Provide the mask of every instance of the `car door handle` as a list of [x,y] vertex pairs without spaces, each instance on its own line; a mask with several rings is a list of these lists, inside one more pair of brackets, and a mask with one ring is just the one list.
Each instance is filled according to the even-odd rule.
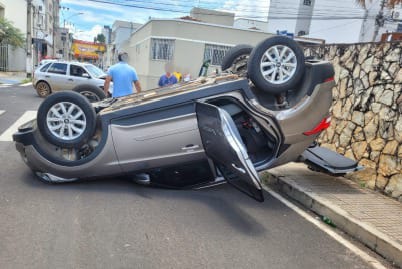
[[191,144],[189,145],[184,146],[186,147],[180,148],[183,150],[193,150],[199,148],[199,145],[195,145]]
[[238,171],[244,174],[246,174],[246,171],[242,168],[238,167],[236,164],[232,163],[232,167],[236,169]]
[[75,81],[72,79],[68,79],[68,81]]
[[50,78],[50,76],[48,75],[44,76],[47,78]]

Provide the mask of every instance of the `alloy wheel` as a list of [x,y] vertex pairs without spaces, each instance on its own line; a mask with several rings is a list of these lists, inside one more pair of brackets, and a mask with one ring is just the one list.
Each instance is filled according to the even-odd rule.
[[37,92],[40,97],[45,97],[49,95],[50,93],[50,89],[48,85],[44,82],[39,82],[36,87]]
[[61,102],[56,104],[51,107],[47,114],[46,120],[47,126],[51,133],[56,137],[60,139],[67,140],[73,140],[80,136],[84,133],[87,124],[85,115],[83,110],[78,106],[72,103],[68,102]]
[[297,65],[297,60],[295,52],[287,46],[283,45],[277,45],[271,47],[264,53],[260,63],[260,70],[265,80],[271,83],[276,84],[281,84],[286,82],[291,79],[294,75],[296,71]]

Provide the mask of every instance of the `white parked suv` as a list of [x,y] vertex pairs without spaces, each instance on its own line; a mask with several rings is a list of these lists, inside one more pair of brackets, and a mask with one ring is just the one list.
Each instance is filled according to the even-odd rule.
[[53,61],[45,64],[34,71],[33,85],[40,97],[45,97],[52,93],[67,90],[72,90],[80,93],[87,97],[92,102],[100,101],[106,97],[103,90],[106,73],[92,64],[88,63],[73,62]]

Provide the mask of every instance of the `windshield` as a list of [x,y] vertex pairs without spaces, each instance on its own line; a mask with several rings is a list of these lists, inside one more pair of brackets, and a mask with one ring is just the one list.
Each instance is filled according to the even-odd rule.
[[84,66],[87,68],[85,69],[87,69],[91,76],[98,78],[106,75],[106,73],[99,68],[93,65],[89,64]]

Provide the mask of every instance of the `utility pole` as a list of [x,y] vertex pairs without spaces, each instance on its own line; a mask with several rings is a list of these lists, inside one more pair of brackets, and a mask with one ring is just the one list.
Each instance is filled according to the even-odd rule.
[[383,27],[384,25],[385,20],[383,11],[386,3],[386,0],[381,0],[380,10],[375,19],[375,27],[372,41],[375,42],[376,39],[379,32],[380,27]]
[[31,77],[32,71],[32,32],[31,34],[32,26],[32,0],[27,0],[27,28],[26,47],[26,56],[27,54],[26,61],[26,68],[27,78]]
[[359,42],[366,42],[366,32],[367,28],[368,14],[368,9],[365,7],[364,19],[363,20],[362,26],[360,31],[360,35]]

